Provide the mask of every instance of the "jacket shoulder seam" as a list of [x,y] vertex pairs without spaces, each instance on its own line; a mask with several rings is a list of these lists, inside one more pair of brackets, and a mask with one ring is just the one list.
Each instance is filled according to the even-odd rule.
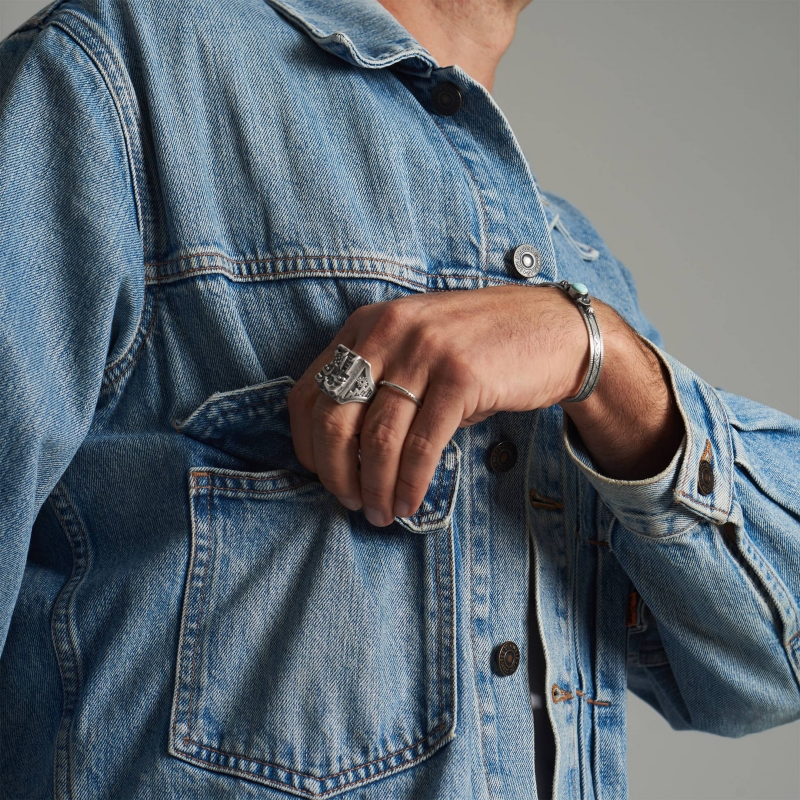
[[[145,255],[151,229],[148,223],[149,216],[146,193],[141,190],[147,186],[140,134],[141,129],[139,108],[137,98],[120,56],[106,34],[82,14],[69,9],[48,23],[71,39],[85,54],[97,71],[105,86],[118,118],[131,182],[142,252],[141,280],[145,281]],[[146,319],[147,292],[146,291],[136,328],[121,355],[105,365],[103,373],[103,389],[118,384],[119,380],[136,358],[137,354],[152,328],[152,319]]]

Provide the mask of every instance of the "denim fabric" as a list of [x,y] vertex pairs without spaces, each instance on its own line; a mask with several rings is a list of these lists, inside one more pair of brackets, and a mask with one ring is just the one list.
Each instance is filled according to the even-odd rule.
[[[341,507],[297,461],[291,445],[285,396],[355,308],[413,293],[579,279],[657,345],[658,336],[639,311],[632,280],[577,209],[539,191],[509,126],[487,92],[456,67],[442,68],[373,0],[221,0],[171,4],[146,0],[75,0],[55,3],[0,44],[0,471],[0,797],[65,799],[357,797],[361,800],[535,798],[533,721],[526,677],[529,598],[546,654],[548,715],[556,738],[555,795],[559,798],[625,798],[625,691],[628,684],[676,725],[736,736],[800,717],[800,423],[711,387],[666,355],[687,429],[684,447],[668,473],[643,485],[609,481],[595,470],[557,408],[497,416],[455,434],[418,515],[380,531]],[[509,272],[505,253],[524,242],[541,251],[543,271],[528,282]],[[436,115],[430,90],[443,79],[459,84],[464,106],[450,118]],[[521,457],[506,474],[491,473],[486,456],[499,440],[515,441]],[[522,667],[507,678],[493,670],[493,652],[507,639],[520,645]],[[708,496],[698,489],[699,462],[711,462],[716,484]],[[528,598],[530,557],[536,596]]]

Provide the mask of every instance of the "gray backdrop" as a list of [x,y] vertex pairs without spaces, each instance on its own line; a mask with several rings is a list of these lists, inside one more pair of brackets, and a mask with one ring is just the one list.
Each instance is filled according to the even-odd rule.
[[[800,0],[538,0],[523,13],[516,39],[499,71],[494,95],[510,120],[542,186],[568,198],[585,212],[637,279],[642,307],[662,331],[669,351],[712,383],[800,417],[800,241]],[[675,731],[639,700],[629,699],[629,767],[632,800],[797,800],[800,796],[800,722],[738,741]],[[0,38],[42,6],[45,0],[0,0]]]

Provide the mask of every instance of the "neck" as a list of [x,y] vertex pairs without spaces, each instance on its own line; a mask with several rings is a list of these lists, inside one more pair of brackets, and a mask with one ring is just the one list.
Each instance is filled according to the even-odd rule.
[[500,60],[512,41],[519,13],[531,0],[378,0],[436,60],[442,66],[457,65],[489,91],[493,88],[495,73]]

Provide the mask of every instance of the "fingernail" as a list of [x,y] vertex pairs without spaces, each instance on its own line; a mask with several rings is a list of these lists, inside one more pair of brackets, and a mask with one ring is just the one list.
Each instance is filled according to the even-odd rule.
[[394,513],[396,517],[404,518],[410,516],[413,510],[411,506],[404,501],[396,500],[394,508]]
[[337,496],[338,501],[345,507],[350,510],[356,511],[361,508],[361,501],[353,498]]
[[371,524],[382,527],[387,524],[382,513],[374,509],[364,507],[364,515]]

